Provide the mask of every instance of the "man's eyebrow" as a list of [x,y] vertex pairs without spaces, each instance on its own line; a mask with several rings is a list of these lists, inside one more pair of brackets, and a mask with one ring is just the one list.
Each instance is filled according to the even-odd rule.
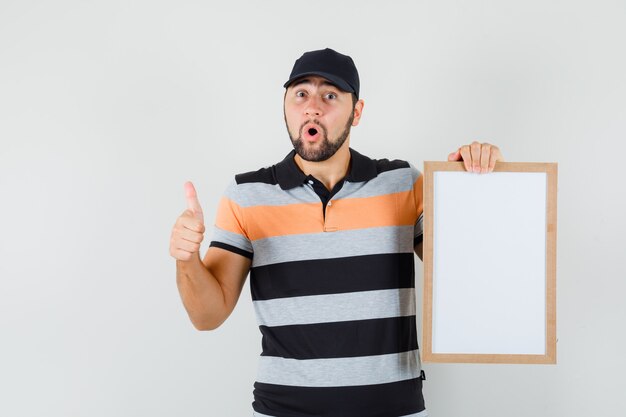
[[[291,87],[296,87],[297,85],[304,84],[312,84],[311,80],[308,78],[304,78],[302,79],[297,81],[292,84]],[[334,87],[335,88],[339,89],[339,87],[335,84],[325,80],[321,82],[321,85],[325,85]]]

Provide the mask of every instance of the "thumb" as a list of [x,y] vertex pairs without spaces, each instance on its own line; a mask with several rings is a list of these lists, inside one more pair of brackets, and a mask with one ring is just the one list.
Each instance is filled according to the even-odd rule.
[[187,203],[187,208],[194,213],[194,217],[204,223],[202,208],[201,207],[197,197],[196,191],[192,183],[189,181],[184,184]]

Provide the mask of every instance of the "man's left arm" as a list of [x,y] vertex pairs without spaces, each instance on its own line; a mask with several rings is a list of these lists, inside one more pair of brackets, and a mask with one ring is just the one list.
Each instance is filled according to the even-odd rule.
[[[488,143],[482,143],[475,141],[473,143],[459,147],[457,151],[450,153],[448,157],[448,161],[463,161],[466,171],[478,173],[489,173],[493,171],[497,161],[505,161],[498,147]],[[423,239],[414,245],[414,250],[418,257],[423,261]]]

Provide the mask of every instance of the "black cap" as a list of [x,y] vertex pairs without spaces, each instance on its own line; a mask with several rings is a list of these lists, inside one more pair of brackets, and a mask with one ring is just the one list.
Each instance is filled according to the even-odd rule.
[[355,65],[351,57],[337,52],[327,47],[326,49],[306,52],[295,62],[288,81],[283,85],[286,89],[295,79],[308,75],[318,75],[327,79],[341,89],[348,92],[354,92],[359,98],[359,76]]

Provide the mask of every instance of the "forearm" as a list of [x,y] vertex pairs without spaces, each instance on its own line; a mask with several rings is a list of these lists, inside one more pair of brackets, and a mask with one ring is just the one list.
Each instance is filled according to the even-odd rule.
[[227,316],[223,290],[219,282],[200,260],[199,256],[193,256],[190,261],[176,260],[177,277],[177,285],[182,300],[189,317],[195,327],[199,330],[213,330],[223,323]]

